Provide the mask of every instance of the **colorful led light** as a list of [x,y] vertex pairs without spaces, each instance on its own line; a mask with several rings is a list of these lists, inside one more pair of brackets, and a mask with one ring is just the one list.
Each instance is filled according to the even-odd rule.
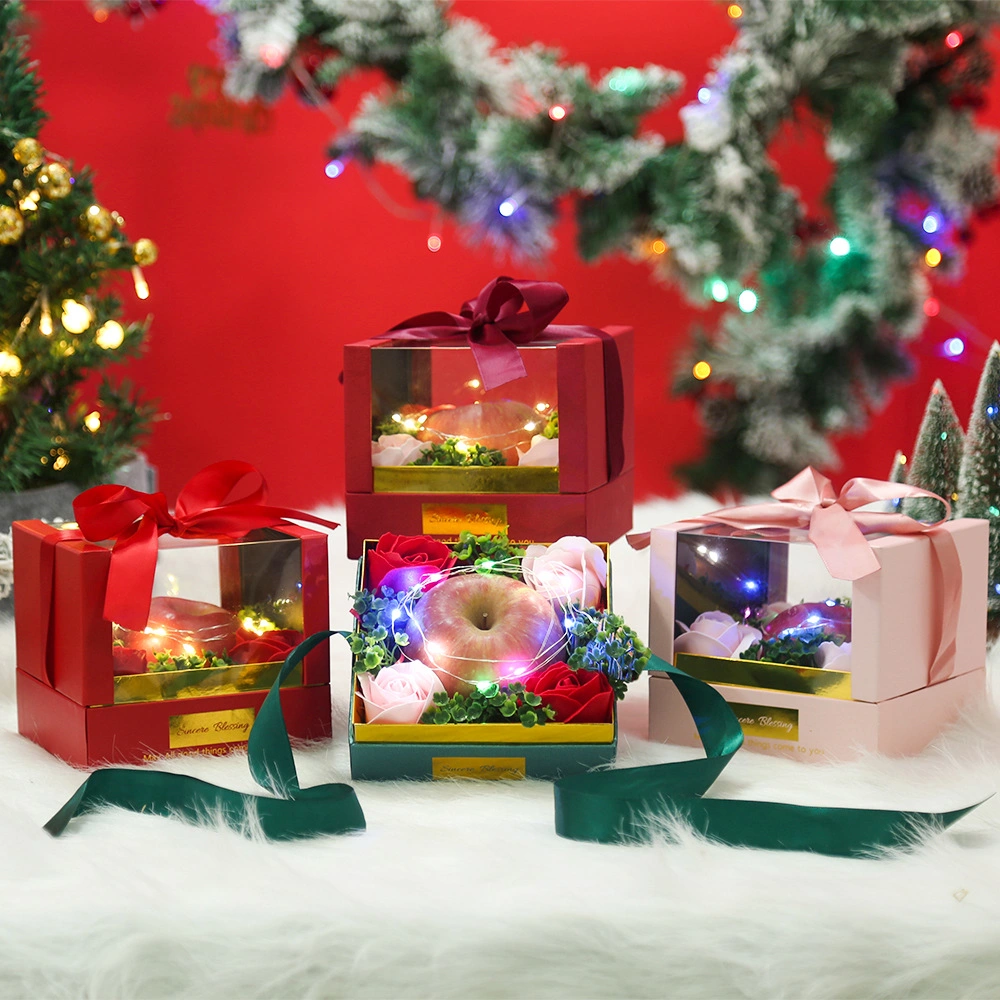
[[940,217],[933,213],[929,213],[923,218],[922,227],[925,232],[929,234],[935,233],[939,230],[941,222]]
[[433,253],[437,252],[441,249],[442,243],[441,237],[437,234],[430,234],[427,239],[426,245],[428,250]]
[[739,309],[745,313],[750,313],[754,311],[758,304],[758,296],[752,289],[745,289],[739,294],[737,302]]
[[650,248],[653,254],[660,255],[666,253],[667,249],[667,244],[661,239],[656,239],[651,243]]
[[964,39],[963,35],[957,31],[950,31],[945,38],[945,43],[947,47],[954,49],[958,47],[963,43]]
[[727,300],[729,296],[729,289],[727,283],[721,279],[715,279],[711,282],[710,289],[710,293],[713,299],[717,302],[723,302]]
[[705,380],[711,375],[712,367],[707,361],[702,360],[695,363],[692,369],[693,376],[698,380]]
[[344,162],[336,158],[328,161],[324,168],[324,172],[327,177],[333,179],[339,177],[344,171],[345,167]]
[[923,310],[925,315],[932,318],[938,315],[940,311],[940,303],[936,298],[930,297],[924,301]]
[[561,105],[557,104],[550,107],[548,111],[548,114],[551,120],[556,121],[563,120],[567,114],[567,109]]
[[507,198],[499,204],[498,211],[500,215],[506,218],[512,216],[519,206],[513,198]]
[[930,247],[926,252],[924,258],[926,264],[930,267],[937,267],[942,261],[942,256],[941,251],[934,247]]
[[849,240],[842,236],[837,236],[830,241],[829,248],[832,255],[839,257],[845,256],[850,252],[851,248]]
[[945,354],[950,357],[959,357],[964,353],[966,344],[962,338],[957,336],[949,338],[945,341],[943,346]]
[[712,93],[708,87],[700,87],[697,93],[697,99],[702,104],[707,104],[711,101]]
[[744,12],[742,7],[738,4],[734,3],[728,6],[727,13],[730,18],[734,20],[741,18]]

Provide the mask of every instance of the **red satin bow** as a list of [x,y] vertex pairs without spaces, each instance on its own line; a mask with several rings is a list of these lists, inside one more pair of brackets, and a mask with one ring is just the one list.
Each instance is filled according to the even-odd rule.
[[449,338],[465,332],[480,373],[484,388],[488,390],[525,376],[526,372],[516,345],[529,343],[545,330],[568,301],[568,294],[559,283],[498,277],[484,287],[475,300],[464,302],[460,315],[441,311],[422,314],[403,321],[388,332],[393,340],[432,340]]
[[[181,491],[172,515],[163,493],[147,494],[124,486],[100,485],[85,491],[74,500],[74,512],[83,537],[94,543],[114,538],[104,608],[104,618],[138,631],[147,625],[157,558],[158,538],[163,534],[189,538],[240,537],[257,528],[278,526],[287,519],[305,520],[333,529],[339,524],[295,510],[264,505],[267,485],[258,470],[248,463],[231,460],[210,465],[191,478]],[[258,485],[248,493],[230,501],[235,488],[249,476],[257,477]]]

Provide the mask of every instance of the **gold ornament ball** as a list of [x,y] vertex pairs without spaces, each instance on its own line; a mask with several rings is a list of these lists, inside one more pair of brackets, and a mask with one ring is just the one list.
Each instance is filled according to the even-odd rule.
[[45,197],[54,200],[60,199],[68,196],[72,188],[72,184],[70,171],[61,163],[52,163],[45,166],[38,176],[37,180],[38,188]]
[[90,206],[82,217],[82,221],[86,230],[92,239],[102,241],[109,238],[114,228],[114,223],[111,213],[105,208],[96,204]]
[[0,204],[0,245],[10,245],[16,243],[22,236],[24,229],[24,220],[20,213],[13,207]]
[[133,256],[136,264],[144,267],[149,266],[155,263],[158,257],[158,249],[155,243],[151,240],[147,238],[141,238],[135,242],[133,249]]
[[44,150],[40,143],[34,138],[24,138],[17,141],[12,149],[15,160],[27,169],[33,169],[41,163],[44,154]]

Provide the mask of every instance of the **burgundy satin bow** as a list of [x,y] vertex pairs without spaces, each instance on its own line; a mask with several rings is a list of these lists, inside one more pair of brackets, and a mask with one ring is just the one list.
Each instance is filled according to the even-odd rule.
[[[450,338],[465,333],[480,373],[484,388],[489,390],[526,375],[524,364],[516,346],[535,340],[568,302],[568,292],[558,283],[498,277],[485,286],[475,300],[465,301],[459,315],[442,311],[425,313],[403,321],[386,333],[394,340],[433,340]],[[577,329],[557,327],[553,332],[558,333]]]
[[[172,515],[163,493],[148,494],[118,485],[99,485],[84,492],[74,500],[74,512],[81,532],[88,541],[97,542],[114,539],[104,607],[104,618],[138,631],[147,625],[157,558],[158,538],[163,534],[189,538],[242,537],[253,529],[278,526],[287,519],[305,520],[333,529],[339,524],[296,510],[265,505],[266,483],[257,469],[248,463],[232,460],[212,464],[193,476],[181,491]],[[250,475],[258,480],[257,487],[231,501],[234,490]]]

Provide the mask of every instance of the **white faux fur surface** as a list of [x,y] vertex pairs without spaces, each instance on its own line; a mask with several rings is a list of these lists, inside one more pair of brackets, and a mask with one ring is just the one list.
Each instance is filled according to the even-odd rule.
[[[60,839],[51,839],[40,827],[82,781],[82,775],[16,734],[11,629],[5,628],[0,656],[0,997],[117,998],[537,997],[808,998],[1000,998],[1000,796],[911,852],[863,861],[712,846],[679,829],[651,847],[613,847],[570,842],[554,835],[552,786],[544,782],[355,783],[369,829],[361,835],[273,845],[221,829],[111,809],[75,821]],[[818,804],[943,810],[983,799],[1000,787],[1000,715],[983,704],[915,759],[870,758],[845,765],[804,764],[740,752],[712,791],[718,795]],[[296,754],[303,785],[350,780],[345,722],[349,672],[346,650],[334,646],[334,741]],[[682,759],[695,752],[645,741],[645,690],[640,684],[624,703],[618,765]],[[647,557],[618,543],[612,548],[616,608],[645,635]],[[256,790],[242,754],[224,758],[190,758],[157,764],[234,788]],[[346,627],[353,576],[340,531],[332,539],[334,627]],[[690,499],[637,506],[635,526],[646,527],[706,509],[709,502]]]

